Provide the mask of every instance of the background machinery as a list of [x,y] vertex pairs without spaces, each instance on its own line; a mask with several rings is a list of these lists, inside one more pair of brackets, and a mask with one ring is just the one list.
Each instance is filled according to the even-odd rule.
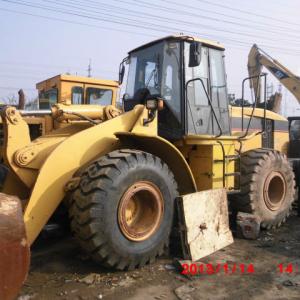
[[257,95],[258,101],[260,103],[261,91],[260,93],[261,85],[261,80],[262,71],[263,67],[270,71],[280,83],[284,86],[294,95],[298,102],[300,102],[300,78],[293,73],[287,68],[264,51],[255,44],[254,44],[251,49],[248,56],[248,73],[251,78],[250,83],[250,87],[254,89],[254,94]]
[[[251,77],[250,83],[250,87],[254,89],[254,94],[257,95],[258,101],[260,103],[261,91],[261,81],[262,71],[263,67],[270,71],[281,84],[285,87],[295,96],[296,100],[300,103],[300,77],[296,75],[283,65],[269,55],[255,44],[254,44],[251,49],[249,53],[248,60],[248,69],[249,77]],[[293,143],[297,143],[300,139],[300,124],[299,117],[289,117],[291,138],[290,156],[295,157],[300,157],[300,150],[296,151],[300,143],[294,146]],[[282,95],[277,92],[271,98],[274,100],[267,104],[268,108],[273,111],[278,112],[280,111],[280,107]]]
[[[126,93],[123,98],[124,112],[104,118],[105,122],[95,122],[107,108],[100,106],[80,106],[76,112],[72,106],[52,107],[53,118],[59,122],[67,122],[68,126],[58,128],[31,141],[27,124],[15,108],[7,106],[2,112],[4,139],[4,162],[10,171],[4,185],[0,202],[0,258],[1,282],[0,298],[11,298],[23,283],[28,268],[29,248],[35,240],[48,220],[63,200],[67,203],[72,231],[81,245],[94,260],[106,266],[122,270],[140,267],[152,261],[168,247],[171,232],[175,225],[174,216],[177,196],[212,189],[224,188],[232,196],[232,205],[236,210],[252,213],[261,220],[261,226],[265,228],[280,226],[289,215],[294,197],[294,175],[286,156],[289,141],[288,120],[273,112],[253,107],[230,107],[228,103],[223,45],[211,41],[180,35],[159,39],[132,50],[120,66],[120,83],[123,79],[125,64],[129,65]],[[267,124],[272,124],[273,131],[266,133]],[[12,275],[18,264],[18,277]]]
[[[117,81],[70,75],[65,74],[61,74],[42,81],[36,84],[38,94],[37,109],[24,110],[25,106],[25,96],[23,90],[19,90],[19,102],[17,106],[23,118],[29,126],[30,139],[33,140],[42,135],[47,134],[53,130],[68,126],[75,121],[82,120],[82,116],[78,115],[80,111],[84,110],[87,117],[94,114],[95,107],[97,112],[97,117],[106,119],[105,112],[99,116],[99,105],[106,106],[106,112],[108,117],[113,114],[119,113],[119,109],[114,109],[117,105],[116,101],[119,90],[119,84]],[[71,111],[73,116],[65,119],[58,118],[57,112],[63,110]],[[7,172],[7,168],[3,163],[0,167],[0,183],[3,183],[5,177]],[[3,134],[2,125],[0,125],[0,155],[2,158],[3,146]]]
[[[118,81],[99,79],[65,74],[61,74],[42,81],[36,84],[38,95],[37,110],[26,110],[22,109],[21,113],[25,120],[29,124],[30,134],[32,139],[50,132],[52,130],[65,126],[67,122],[58,122],[51,117],[51,107],[55,105],[75,105],[79,108],[77,105],[83,105],[87,104],[92,105],[98,105],[107,106],[109,105],[116,106],[116,102],[119,86]],[[24,108],[25,97],[22,93],[19,98],[19,102],[23,103]]]
[[[287,68],[264,51],[255,44],[254,44],[249,52],[248,61],[248,71],[250,79],[250,87],[254,89],[254,94],[257,95],[258,101],[259,102],[261,95],[261,81],[263,67],[270,71],[281,84],[295,96],[296,100],[300,103],[300,77],[296,75]],[[299,162],[300,154],[300,116],[288,116],[289,125],[290,139],[288,150],[288,156],[293,167],[296,177],[296,181],[298,189],[298,212],[300,216],[300,207],[299,203],[300,199],[300,166]],[[276,112],[280,112],[280,107],[282,95],[277,92],[271,97],[271,101],[267,104],[267,108]],[[261,102],[260,106],[265,106]]]

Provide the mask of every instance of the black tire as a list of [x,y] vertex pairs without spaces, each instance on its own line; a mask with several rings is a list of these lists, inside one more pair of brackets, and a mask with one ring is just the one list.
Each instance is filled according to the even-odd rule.
[[[164,162],[159,158],[148,153],[135,150],[125,149],[111,152],[91,164],[82,174],[80,184],[71,196],[69,213],[71,220],[71,229],[84,250],[88,252],[94,260],[105,266],[121,270],[126,269],[131,269],[142,266],[149,262],[154,261],[156,257],[163,254],[168,244],[174,216],[174,203],[177,196],[177,186],[172,173]],[[144,240],[140,241],[133,241],[127,238],[121,228],[119,216],[120,199],[124,198],[126,191],[136,183],[141,181],[149,182],[158,188],[162,196],[163,202],[163,210],[157,230]]]
[[0,187],[3,187],[8,171],[8,169],[4,164],[0,163]]
[[255,149],[242,154],[241,161],[241,192],[238,196],[233,198],[232,205],[235,211],[247,212],[259,217],[261,221],[261,227],[269,229],[275,227],[279,227],[286,219],[289,216],[295,196],[295,184],[293,171],[285,155],[277,151],[268,149]]

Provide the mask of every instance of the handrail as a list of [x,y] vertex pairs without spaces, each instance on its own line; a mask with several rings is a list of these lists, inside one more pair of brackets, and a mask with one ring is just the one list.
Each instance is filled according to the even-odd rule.
[[216,115],[215,111],[213,107],[212,102],[207,92],[202,79],[200,78],[195,78],[187,81],[185,86],[186,98],[189,104],[187,92],[187,89],[188,85],[192,82],[197,81],[197,80],[201,82],[203,88],[210,105],[213,113],[213,115],[216,121],[220,132],[219,134],[214,137],[217,138],[223,135],[223,132],[219,122]]
[[222,176],[223,188],[227,187],[226,186],[225,177],[225,171],[226,173],[225,167],[226,169],[225,163],[226,165],[225,157],[226,153],[225,155],[225,151],[223,143],[221,141],[217,141],[217,143],[221,146],[223,158],[222,162],[223,166],[222,171],[223,169],[223,178]]
[[[264,77],[265,81],[265,86],[266,87],[266,79],[267,74],[265,73],[260,74],[255,76],[251,76],[246,78],[242,81],[242,133],[244,130],[244,125],[243,127],[244,121],[244,85],[246,81],[255,78],[259,78]],[[247,136],[254,113],[255,109],[257,105],[258,95],[255,95],[255,100],[250,117],[245,134],[239,137],[239,138],[243,138]],[[265,101],[264,106],[264,130],[258,133],[263,133],[266,127],[266,89],[267,88],[265,88],[264,95]],[[257,86],[259,85],[259,79],[257,82]],[[259,90],[257,87],[257,92]]]

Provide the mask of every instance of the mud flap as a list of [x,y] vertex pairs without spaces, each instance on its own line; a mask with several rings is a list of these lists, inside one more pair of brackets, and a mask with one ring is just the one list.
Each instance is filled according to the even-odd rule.
[[178,198],[178,206],[180,229],[181,242],[183,251],[184,259],[196,261],[212,253],[233,243],[233,239],[229,224],[227,194],[225,189],[214,189],[185,195]]
[[20,201],[17,197],[0,193],[0,300],[8,300],[15,299],[26,278],[29,269],[30,259],[30,250],[26,238],[22,209]]

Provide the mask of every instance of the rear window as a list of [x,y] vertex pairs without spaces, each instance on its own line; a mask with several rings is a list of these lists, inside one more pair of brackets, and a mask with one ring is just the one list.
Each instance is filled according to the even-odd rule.
[[112,90],[107,89],[93,88],[87,88],[86,92],[87,96],[87,104],[96,104],[105,106],[106,105],[110,105],[112,102]]

